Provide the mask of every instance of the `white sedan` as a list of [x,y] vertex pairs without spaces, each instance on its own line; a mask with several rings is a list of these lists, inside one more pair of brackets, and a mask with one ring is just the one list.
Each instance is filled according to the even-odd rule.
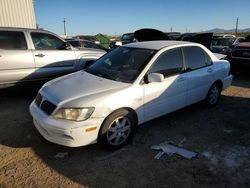
[[131,137],[135,127],[145,122],[202,100],[204,100],[208,105],[213,106],[217,104],[220,98],[221,91],[230,86],[233,78],[230,74],[230,64],[225,60],[219,60],[206,48],[199,44],[186,42],[170,41],[151,41],[149,42],[141,42],[129,44],[118,48],[103,56],[88,68],[84,70],[65,76],[58,78],[47,83],[41,88],[36,98],[30,106],[30,112],[33,117],[35,126],[43,137],[51,142],[70,147],[76,147],[95,143],[97,142],[108,148],[116,149],[126,144]]

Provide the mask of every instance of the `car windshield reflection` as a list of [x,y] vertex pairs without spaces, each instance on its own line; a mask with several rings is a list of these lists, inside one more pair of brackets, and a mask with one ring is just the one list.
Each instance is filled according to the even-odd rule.
[[129,83],[133,83],[143,69],[151,58],[152,58],[156,51],[150,49],[134,48],[120,47],[107,54],[98,60],[92,65],[86,69],[84,70],[87,72],[103,78],[109,79],[117,81]]

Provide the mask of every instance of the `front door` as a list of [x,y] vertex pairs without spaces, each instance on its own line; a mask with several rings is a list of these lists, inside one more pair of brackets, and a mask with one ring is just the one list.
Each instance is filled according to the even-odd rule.
[[183,61],[183,57],[182,52],[180,48],[176,48],[162,53],[153,65],[149,70],[148,73],[159,73],[164,75],[164,79],[163,82],[153,82],[144,84],[144,116],[145,121],[147,121],[163,115],[170,112],[178,109],[186,105],[187,80],[187,76],[186,73],[183,73],[184,68]]
[[36,76],[40,78],[43,77],[43,78],[52,77],[69,73],[74,71],[75,67],[75,52],[71,49],[67,49],[65,45],[65,42],[60,39],[57,37],[51,34],[36,32],[31,32],[31,36],[34,47],[33,53],[35,61],[36,69]]

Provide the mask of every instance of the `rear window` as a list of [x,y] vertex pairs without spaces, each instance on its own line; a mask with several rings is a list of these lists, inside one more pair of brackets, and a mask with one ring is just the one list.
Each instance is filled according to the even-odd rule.
[[23,32],[9,31],[0,31],[0,49],[17,50],[25,50],[27,49],[27,45],[24,34]]

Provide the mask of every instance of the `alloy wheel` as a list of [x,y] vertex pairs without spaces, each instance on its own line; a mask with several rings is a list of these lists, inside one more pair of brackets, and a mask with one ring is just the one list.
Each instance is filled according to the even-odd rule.
[[122,116],[124,117],[119,117],[117,118],[112,122],[110,127],[107,132],[107,140],[109,143],[110,144],[114,146],[117,146],[121,144],[126,141],[130,134],[132,125],[129,119],[129,118]]
[[218,85],[214,85],[211,89],[210,91],[209,98],[209,103],[212,105],[216,104],[219,99],[220,93],[220,89],[216,86]]

